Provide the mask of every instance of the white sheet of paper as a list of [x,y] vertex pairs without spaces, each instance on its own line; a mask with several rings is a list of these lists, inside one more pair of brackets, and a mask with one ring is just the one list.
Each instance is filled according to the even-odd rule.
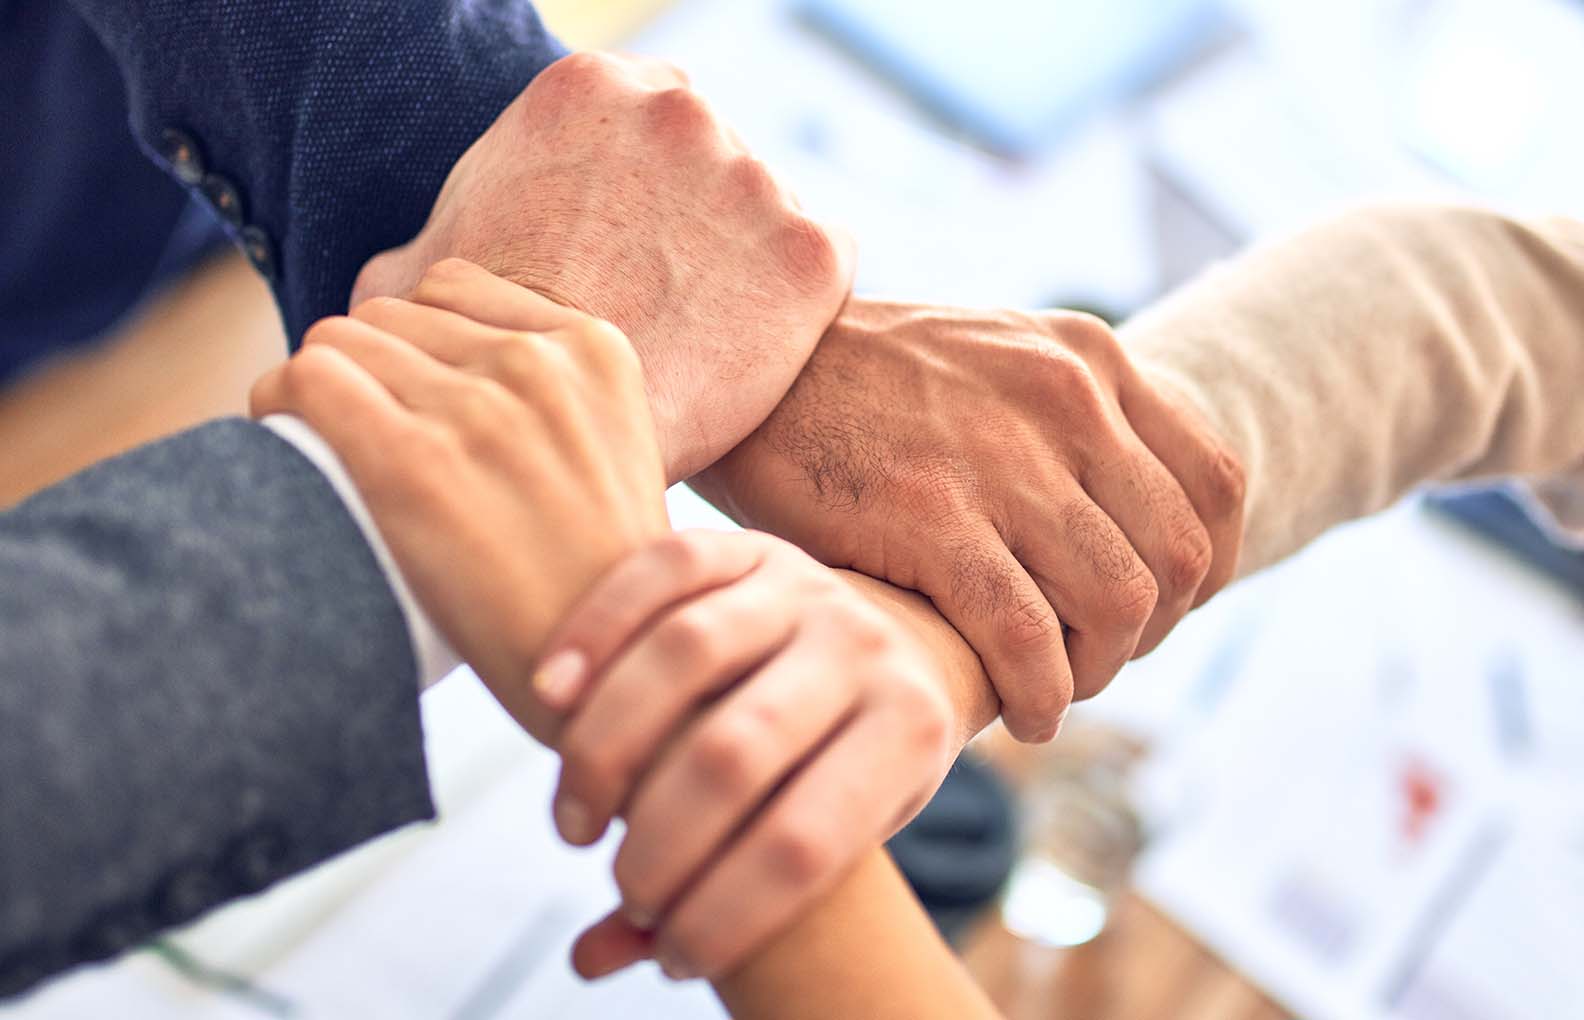
[[[1162,834],[1140,865],[1142,891],[1295,1012],[1315,1020],[1431,1020],[1543,1020],[1562,1015],[1551,1007],[1574,988],[1572,970],[1547,965],[1551,952],[1573,959],[1584,950],[1584,926],[1568,911],[1581,895],[1578,827],[1565,847],[1548,833],[1575,820],[1584,767],[1577,745],[1584,705],[1584,611],[1562,589],[1416,506],[1406,506],[1330,535],[1292,561],[1246,583],[1264,608],[1249,619],[1255,637],[1236,661],[1221,704],[1151,763],[1149,803],[1170,805],[1159,820]],[[1496,1012],[1428,1012],[1456,986],[1477,996],[1504,989]],[[1486,976],[1475,974],[1483,939],[1516,942]],[[1533,954],[1533,979],[1517,984],[1500,976]],[[1542,941],[1550,948],[1535,954],[1521,947]]]

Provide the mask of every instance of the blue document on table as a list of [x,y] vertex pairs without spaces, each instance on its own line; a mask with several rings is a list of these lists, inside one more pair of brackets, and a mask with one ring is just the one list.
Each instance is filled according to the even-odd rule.
[[796,0],[799,12],[810,23],[902,87],[928,109],[993,149],[1012,155],[1026,155],[1050,143],[1091,110],[1161,76],[1184,57],[1198,50],[1223,22],[1219,0],[975,0],[969,3],[934,0]]

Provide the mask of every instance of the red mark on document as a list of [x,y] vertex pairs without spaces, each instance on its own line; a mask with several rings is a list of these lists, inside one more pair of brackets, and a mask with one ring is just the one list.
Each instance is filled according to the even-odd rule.
[[1410,759],[1403,764],[1400,778],[1403,801],[1402,834],[1406,843],[1417,844],[1424,838],[1444,805],[1444,782],[1441,776],[1422,761]]

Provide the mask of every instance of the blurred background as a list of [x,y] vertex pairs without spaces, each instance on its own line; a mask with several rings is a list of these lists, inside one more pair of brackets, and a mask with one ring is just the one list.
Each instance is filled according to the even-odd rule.
[[[1289,1016],[1359,1020],[1553,1020],[1584,1015],[1584,551],[1527,517],[1522,498],[1497,490],[1422,497],[1328,536],[1302,555],[1223,594],[1081,711],[1055,746],[1032,753],[989,733],[974,746],[1016,808],[1016,864],[993,900],[951,920],[955,944],[1014,1020],[1259,1020]],[[1118,321],[1218,258],[1350,203],[1381,197],[1462,198],[1521,212],[1584,214],[1584,3],[1573,0],[858,0],[546,0],[539,7],[568,43],[650,52],[676,61],[814,212],[846,222],[861,242],[860,289],[951,303],[1079,306]],[[169,1016],[719,1018],[707,988],[668,986],[648,967],[593,987],[577,982],[564,960],[573,934],[615,902],[607,868],[612,844],[577,854],[558,845],[547,822],[554,760],[528,743],[465,673],[425,696],[427,738],[442,822],[398,833],[108,966],[56,984],[0,1018]],[[284,352],[270,298],[238,259],[225,258],[159,297],[96,349],[40,366],[0,393],[0,506],[113,451],[242,405],[248,382]],[[708,507],[680,488],[671,495],[677,525],[726,526]]]

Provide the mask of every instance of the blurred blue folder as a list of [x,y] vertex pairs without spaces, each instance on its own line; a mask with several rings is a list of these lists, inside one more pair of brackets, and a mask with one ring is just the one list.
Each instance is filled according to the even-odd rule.
[[1500,546],[1512,555],[1556,579],[1580,599],[1584,601],[1584,553],[1559,546],[1551,541],[1523,508],[1510,497],[1503,488],[1431,494],[1426,501],[1431,507]]
[[1026,155],[1047,144],[1097,106],[1150,82],[1184,57],[1198,50],[1223,22],[1218,0],[971,0],[796,0],[798,12],[810,23],[901,86],[932,112],[972,135],[991,148],[1012,155]]

